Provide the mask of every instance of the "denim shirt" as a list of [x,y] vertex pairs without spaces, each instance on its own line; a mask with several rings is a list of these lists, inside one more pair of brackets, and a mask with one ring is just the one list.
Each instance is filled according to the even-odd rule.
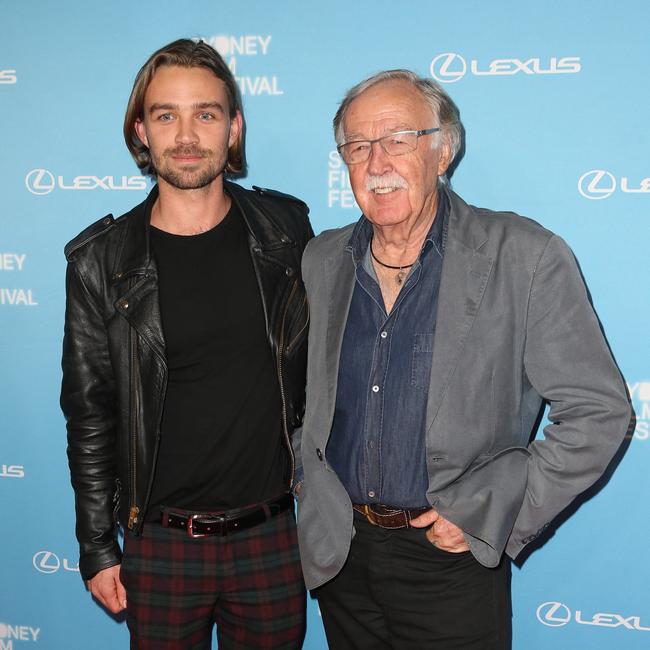
[[429,481],[426,464],[425,437],[426,412],[436,319],[437,299],[442,267],[444,234],[449,202],[443,193],[439,193],[438,211],[418,257],[401,289],[391,312],[387,314],[370,255],[372,225],[363,216],[355,228],[347,246],[355,266],[355,284],[342,344],[334,419],[327,449],[328,464],[334,469],[345,487],[353,503],[379,503],[401,508],[427,507],[426,493]]

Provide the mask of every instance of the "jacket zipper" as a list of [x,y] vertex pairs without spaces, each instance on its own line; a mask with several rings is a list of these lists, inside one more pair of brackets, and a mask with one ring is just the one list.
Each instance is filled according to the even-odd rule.
[[[154,450],[153,467],[155,468],[157,464],[157,459],[160,441],[160,433],[162,420],[164,397],[162,398],[158,414],[157,436]],[[143,505],[143,509],[145,512],[148,508],[154,481],[155,470],[151,474],[149,483]],[[162,395],[166,395],[167,381],[166,376],[162,388]],[[139,512],[138,508],[135,509]],[[136,516],[137,518],[137,511]]]
[[118,476],[115,480],[115,490],[113,498],[113,520],[116,525],[119,521],[119,507],[121,495],[121,482]]
[[282,418],[284,439],[288,449],[290,460],[290,477],[289,488],[291,489],[293,486],[295,467],[295,458],[288,431],[286,397],[283,384],[282,365],[282,359],[284,339],[284,329],[287,312],[298,283],[296,278],[292,287],[289,297],[285,306],[281,323],[280,336],[278,347],[278,363],[277,361],[279,383],[282,405]]
[[131,354],[131,389],[134,401],[131,411],[131,473],[130,477],[131,481],[131,504],[129,512],[128,529],[132,531],[138,522],[139,508],[136,504],[136,461],[137,437],[138,392],[136,387],[137,343],[136,335],[131,328],[130,332]]

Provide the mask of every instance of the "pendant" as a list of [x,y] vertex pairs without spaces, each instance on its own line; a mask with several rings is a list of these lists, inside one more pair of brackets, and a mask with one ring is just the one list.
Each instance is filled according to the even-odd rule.
[[400,269],[395,278],[397,284],[401,286],[403,282],[405,275],[404,270]]

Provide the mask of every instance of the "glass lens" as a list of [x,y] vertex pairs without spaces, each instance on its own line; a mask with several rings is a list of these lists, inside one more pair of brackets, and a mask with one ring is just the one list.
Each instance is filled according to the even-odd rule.
[[410,152],[416,149],[418,136],[416,131],[404,131],[390,134],[379,139],[370,141],[366,140],[353,141],[340,146],[339,151],[344,161],[348,164],[353,164],[365,162],[369,158],[373,142],[378,142],[382,148],[388,155],[397,156]]
[[384,150],[387,154],[395,156],[404,154],[414,150],[417,145],[417,134],[413,131],[407,131],[409,132],[396,133],[386,136],[379,141]]
[[363,162],[368,159],[371,148],[371,143],[368,141],[355,141],[342,145],[340,148],[341,155],[345,162],[349,164],[353,164]]

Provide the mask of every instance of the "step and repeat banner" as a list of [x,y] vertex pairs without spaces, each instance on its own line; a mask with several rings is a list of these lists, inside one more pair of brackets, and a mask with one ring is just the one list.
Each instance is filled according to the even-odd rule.
[[[106,650],[128,646],[124,620],[110,617],[91,599],[79,577],[72,494],[67,467],[65,427],[58,404],[64,295],[64,244],[83,228],[111,211],[116,217],[143,199],[150,187],[126,152],[121,133],[124,111],[135,73],[154,50],[179,37],[204,38],[224,56],[241,87],[247,124],[248,176],[241,182],[274,188],[303,198],[309,204],[315,232],[357,220],[359,213],[331,133],[331,119],[348,87],[380,69],[404,67],[439,81],[459,105],[466,130],[466,152],[452,180],[454,189],[470,203],[530,216],[566,239],[577,256],[608,340],[624,375],[638,421],[612,471],[513,572],[514,648],[518,650],[586,648],[628,650],[650,647],[650,516],[650,375],[648,290],[650,201],[649,117],[650,5],[646,0],[529,2],[465,0],[362,1],[197,3],[54,2],[35,1],[0,4],[0,552],[0,650]],[[310,600],[306,649],[315,650],[327,647],[316,603]]]

